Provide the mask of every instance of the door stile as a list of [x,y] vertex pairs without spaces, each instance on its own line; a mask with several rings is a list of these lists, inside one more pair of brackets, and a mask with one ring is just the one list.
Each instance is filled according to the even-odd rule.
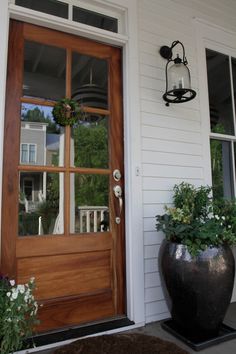
[[[64,224],[64,231],[65,235],[69,235],[70,233],[70,207],[71,203],[70,196],[70,170],[69,172],[70,165],[71,143],[71,127],[66,125],[65,130],[65,165],[66,171],[64,176],[65,182],[65,186],[64,190],[65,194],[64,215],[65,215]],[[66,96],[67,98],[71,98],[71,75],[72,67],[71,69],[72,63],[72,50],[67,48],[66,53]]]
[[[4,206],[2,210],[2,220],[6,221],[2,224],[2,261],[1,266],[2,272],[10,277],[16,277],[16,260],[15,256],[16,248],[16,236],[18,233],[18,223],[17,219],[18,211],[18,170],[17,168],[19,160],[19,144],[20,138],[19,134],[20,128],[20,111],[21,101],[20,101],[22,86],[24,44],[22,35],[23,31],[23,24],[16,22],[11,23],[11,28],[9,36],[8,61],[6,96],[6,106],[5,119],[4,136],[6,136],[4,143],[3,166],[4,171],[3,178],[2,197],[4,202]],[[10,154],[13,150],[14,154]]]
[[[113,122],[111,132],[110,132],[112,141],[117,141],[120,143],[111,145],[111,154],[112,158],[111,163],[111,170],[119,169],[123,178],[118,182],[114,181],[111,184],[112,189],[116,184],[120,185],[122,189],[122,198],[124,201],[124,168],[121,162],[124,155],[123,146],[123,121],[120,121],[119,117],[123,116],[122,95],[122,87],[121,80],[117,79],[117,78],[122,76],[121,70],[120,49],[116,48],[112,48],[112,54],[110,64],[110,73],[111,77],[110,82],[110,108]],[[125,224],[125,220],[124,203],[123,203],[121,215],[122,222],[119,224],[113,223],[113,227],[118,231],[114,233],[116,236],[113,241],[116,251],[114,257],[114,267],[116,286],[115,293],[116,299],[117,313],[121,314],[125,312],[125,275],[124,271],[125,257],[125,242],[124,238],[125,230],[124,226]],[[113,198],[113,208],[115,215],[119,215],[120,213],[118,200],[114,196],[113,190],[111,191]]]

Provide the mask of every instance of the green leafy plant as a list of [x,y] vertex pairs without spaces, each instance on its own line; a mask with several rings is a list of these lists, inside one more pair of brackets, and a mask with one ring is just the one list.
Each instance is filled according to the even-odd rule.
[[38,323],[37,317],[38,305],[34,298],[33,293],[35,287],[35,283],[33,278],[27,283],[23,285],[16,285],[14,280],[10,280],[6,277],[0,275],[0,350],[1,354],[8,354],[18,350],[22,349],[25,340],[32,336],[33,330]]
[[189,251],[193,256],[197,255],[200,250],[204,250],[209,246],[217,246],[225,244],[236,244],[236,206],[235,201],[230,201],[222,200],[217,203],[211,198],[212,190],[210,186],[204,186],[196,187],[188,183],[183,182],[174,186],[173,203],[173,207],[165,207],[165,214],[156,216],[157,223],[156,225],[157,231],[163,231],[166,236],[167,240],[186,245]]

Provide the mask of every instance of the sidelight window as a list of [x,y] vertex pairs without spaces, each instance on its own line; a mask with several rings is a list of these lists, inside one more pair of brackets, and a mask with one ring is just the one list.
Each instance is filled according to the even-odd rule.
[[214,198],[226,198],[230,199],[235,197],[235,154],[236,130],[235,115],[236,73],[236,59],[230,56],[210,49],[206,49],[206,56],[208,83],[209,108],[211,129],[210,138],[211,161],[213,192]]

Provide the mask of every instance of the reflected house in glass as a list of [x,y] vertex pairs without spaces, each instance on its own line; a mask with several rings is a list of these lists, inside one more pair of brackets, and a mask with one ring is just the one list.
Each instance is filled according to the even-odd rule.
[[[58,134],[47,133],[48,123],[40,122],[21,121],[21,138],[20,161],[21,164],[33,165],[37,165],[41,166],[58,164],[58,155],[60,140],[60,135]],[[28,172],[20,172],[20,189],[21,193],[20,198],[20,202],[26,213],[31,213],[36,212],[41,203],[47,199],[47,172]],[[40,232],[43,232],[42,227]]]
[[[45,165],[46,153],[46,137],[47,123],[35,122],[28,122],[21,121],[21,141],[20,160],[21,164]],[[35,211],[37,206],[42,200],[46,198],[45,176],[44,173],[38,172],[31,173],[25,172],[21,172],[20,184],[21,190],[23,193],[26,213],[27,212]]]

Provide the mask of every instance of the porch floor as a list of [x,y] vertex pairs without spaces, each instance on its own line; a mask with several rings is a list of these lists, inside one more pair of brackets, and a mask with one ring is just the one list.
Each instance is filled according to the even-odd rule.
[[[190,353],[197,353],[182,342],[161,328],[161,322],[153,322],[143,327],[133,330],[133,332],[139,332],[154,336],[176,343],[180,347],[184,348]],[[232,354],[236,353],[236,339],[230,340],[203,350],[199,351],[200,354]],[[236,329],[236,302],[231,303],[225,318],[224,323],[229,326]],[[53,349],[49,349],[51,350],[38,351],[37,354],[53,354]]]

